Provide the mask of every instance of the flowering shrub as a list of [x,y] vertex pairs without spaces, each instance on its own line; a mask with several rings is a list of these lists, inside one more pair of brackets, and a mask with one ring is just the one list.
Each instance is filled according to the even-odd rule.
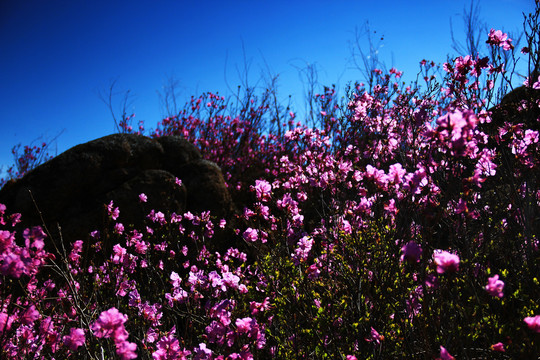
[[[489,108],[485,96],[492,90],[498,76],[507,77],[501,57],[460,56],[444,65],[445,77],[438,80],[431,72],[434,65],[422,60],[423,86],[417,82],[408,87],[398,84],[401,72],[375,70],[373,90],[368,92],[361,83],[351,86],[349,97],[340,104],[330,87],[315,97],[320,110],[316,128],[296,123],[294,114],[279,110],[271,112],[266,98],[247,97],[239,106],[230,108],[224,98],[210,92],[192,100],[176,115],[162,120],[152,136],[180,135],[195,143],[206,158],[220,165],[239,211],[232,225],[208,212],[176,214],[163,209],[147,209],[146,227],[139,229],[121,223],[122,211],[111,202],[107,206],[110,223],[87,240],[63,239],[66,250],[51,254],[44,248],[50,237],[38,226],[17,234],[12,228],[21,218],[0,204],[0,353],[3,358],[168,359],[283,359],[494,358],[535,358],[540,352],[538,304],[540,285],[538,278],[540,212],[538,119],[508,118],[501,122],[493,121],[499,108]],[[507,34],[493,30],[485,37],[492,53],[515,50]],[[229,249],[217,252],[211,240],[228,226],[234,227]],[[529,98],[516,112],[538,109],[537,98]],[[147,195],[134,193],[133,206],[146,206]],[[540,8],[529,17],[537,23]],[[94,250],[84,255],[83,244]],[[534,88],[537,78],[527,81]]]

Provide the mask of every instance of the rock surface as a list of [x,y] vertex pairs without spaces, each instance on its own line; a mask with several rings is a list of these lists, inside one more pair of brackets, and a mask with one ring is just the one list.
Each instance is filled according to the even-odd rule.
[[[208,210],[218,218],[229,218],[232,214],[232,202],[219,167],[215,164],[202,158],[196,147],[180,137],[163,137],[155,139],[133,134],[114,134],[76,146],[34,169],[18,180],[9,182],[0,191],[0,203],[5,204],[9,212],[21,212],[23,221],[17,228],[21,230],[29,226],[46,224],[53,237],[60,238],[57,223],[60,227],[63,240],[70,243],[78,239],[87,239],[90,232],[104,227],[108,220],[106,205],[112,200],[120,210],[118,221],[126,225],[133,224],[137,228],[143,228],[145,216],[153,209],[169,214],[173,212],[181,214],[186,211],[197,212]],[[140,205],[138,196],[141,192],[148,196],[148,202]],[[181,187],[174,182],[176,178],[182,180]]]

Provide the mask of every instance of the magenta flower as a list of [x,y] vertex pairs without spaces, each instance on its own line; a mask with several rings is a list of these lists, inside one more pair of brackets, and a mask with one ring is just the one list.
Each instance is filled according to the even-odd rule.
[[389,180],[397,184],[401,183],[401,182],[403,178],[406,173],[406,171],[399,162],[390,166],[388,174]]
[[270,200],[271,196],[272,187],[270,183],[268,181],[264,180],[257,180],[256,179],[254,188],[256,193],[257,199],[260,201],[266,201]]
[[114,208],[114,204],[112,200],[107,206],[107,209],[109,214],[113,220],[117,220],[117,219],[119,216],[120,212],[118,207]]
[[147,201],[147,195],[143,193],[139,194],[139,201],[142,202],[146,203]]
[[400,261],[402,262],[407,261],[411,263],[414,263],[419,262],[421,254],[422,254],[422,248],[416,242],[412,241],[410,241],[401,248],[402,253]]
[[488,278],[488,283],[485,288],[490,295],[502,298],[503,296],[504,281],[499,280],[499,275],[493,275],[495,276]]
[[540,315],[537,315],[533,317],[528,317],[524,318],[524,321],[530,329],[538,333],[540,333]]
[[245,317],[247,318],[237,319],[235,323],[237,327],[237,332],[240,334],[248,333],[251,329],[251,325],[253,321],[250,317]]
[[491,29],[486,42],[487,43],[491,45],[497,45],[501,47],[505,50],[510,50],[514,48],[514,47],[511,43],[512,40],[508,38],[508,35],[500,30],[497,30]]
[[205,343],[200,343],[199,346],[194,348],[195,355],[195,359],[209,359],[211,356],[213,352],[209,349],[207,348]]
[[83,329],[77,328],[71,328],[70,331],[69,335],[67,335],[62,338],[64,345],[72,351],[74,352],[78,349],[77,348],[85,344],[85,334]]
[[247,228],[243,234],[243,238],[247,241],[251,242],[255,242],[258,238],[258,232],[256,229],[248,228]]
[[6,252],[0,256],[0,271],[3,275],[10,276],[14,278],[20,278],[26,270],[25,264],[21,259],[20,255],[12,252]]
[[434,261],[437,266],[437,271],[439,274],[455,272],[458,271],[460,259],[459,259],[458,255],[450,253],[446,251],[440,250],[435,250],[434,257]]
[[26,228],[23,232],[23,236],[25,240],[25,245],[27,248],[32,247],[39,251],[44,248],[44,241],[46,235],[40,226],[37,226],[30,229]]
[[31,325],[37,320],[41,317],[39,313],[36,309],[34,305],[31,305],[23,314],[20,318],[21,323],[27,325]]
[[455,360],[455,358],[442,346],[440,346],[440,358],[436,359],[439,360]]
[[498,352],[505,352],[504,344],[500,342],[495,344],[494,344],[490,346],[491,350]]
[[99,317],[90,327],[96,337],[104,338],[108,338],[114,335],[117,330],[124,327],[123,325],[127,320],[127,316],[119,312],[116,308],[113,307],[108,310],[101,313]]
[[15,240],[15,236],[11,232],[4,230],[0,230],[0,253],[3,253],[6,249],[10,248]]
[[5,331],[9,331],[11,328],[12,323],[16,317],[14,315],[10,315],[4,312],[0,312],[0,334],[1,334]]
[[120,359],[124,360],[128,360],[137,358],[136,350],[137,346],[135,343],[127,342],[128,341],[123,341],[121,342],[117,342],[115,343],[116,347],[116,352],[120,357]]
[[191,353],[185,350],[180,350],[180,345],[179,340],[174,337],[174,330],[168,335],[162,337],[159,341],[157,345],[158,350],[153,353],[152,356],[154,360],[167,360],[188,359],[185,357]]

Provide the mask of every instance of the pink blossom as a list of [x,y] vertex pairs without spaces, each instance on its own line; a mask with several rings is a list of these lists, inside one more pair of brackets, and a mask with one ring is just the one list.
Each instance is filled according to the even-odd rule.
[[15,240],[14,234],[8,231],[4,230],[0,230],[0,253],[3,253],[6,249],[10,248]]
[[70,331],[69,335],[67,335],[62,338],[64,345],[72,351],[74,352],[78,349],[77,348],[85,344],[85,334],[83,329],[79,328],[71,328]]
[[20,318],[21,323],[26,325],[30,325],[40,318],[40,314],[36,309],[34,305],[31,305],[23,314]]
[[497,343],[490,346],[491,350],[498,352],[505,352],[504,344],[500,342]]
[[219,227],[223,229],[225,228],[226,224],[227,223],[225,219],[221,219],[219,223]]
[[124,261],[124,257],[127,253],[127,250],[120,245],[121,244],[117,244],[113,246],[113,250],[114,254],[112,258],[113,263],[118,264],[122,263]]
[[107,209],[109,214],[113,220],[117,220],[118,217],[120,212],[118,207],[114,208],[114,205],[112,200],[107,206]]
[[437,266],[437,272],[440,274],[454,272],[458,271],[459,265],[460,260],[458,255],[450,253],[446,251],[440,250],[435,250],[434,255],[434,261]]
[[508,35],[500,30],[497,30],[491,29],[489,34],[486,43],[493,45],[497,45],[501,47],[505,50],[510,50],[514,48],[512,44],[511,43],[512,40],[508,38]]
[[[116,308],[113,307],[108,310],[101,313],[99,317],[90,327],[96,337],[104,338],[108,338],[114,335],[116,336],[116,331],[121,328],[123,328],[123,324],[127,321],[127,316],[119,312]],[[122,331],[117,334],[121,337],[123,337]]]
[[1,312],[0,315],[0,334],[1,334],[5,331],[9,331],[11,328],[12,323],[16,317],[14,315],[10,315],[5,312]]
[[122,234],[124,231],[124,227],[122,223],[116,223],[114,227],[114,232],[118,234]]
[[248,333],[251,329],[251,325],[253,321],[254,320],[249,317],[245,317],[247,318],[237,319],[235,323],[237,327],[237,332],[240,334]]
[[540,333],[540,315],[537,315],[533,317],[528,317],[524,318],[524,321],[530,329],[538,333]]
[[295,249],[295,253],[293,254],[293,258],[298,262],[302,262],[306,261],[312,248],[314,242],[312,237],[308,236],[304,236],[298,241],[297,246],[299,246]]
[[179,340],[174,337],[174,330],[168,335],[162,337],[159,341],[157,345],[158,350],[153,353],[152,356],[154,360],[187,360],[187,356],[191,354],[191,352],[186,350],[180,350],[180,345]]
[[25,265],[20,256],[20,255],[12,252],[8,252],[10,253],[0,255],[0,271],[3,275],[10,276],[14,278],[19,278],[25,273],[26,269]]
[[503,296],[504,281],[499,280],[499,275],[495,275],[492,277],[488,278],[488,283],[485,288],[490,295],[502,298]]
[[243,234],[243,238],[247,241],[251,242],[255,242],[258,238],[258,231],[255,229],[251,228],[247,228],[244,232]]
[[537,80],[533,83],[534,79],[527,78],[523,83],[524,86],[529,87],[536,90],[540,89],[540,75]]
[[436,359],[439,360],[455,360],[455,359],[447,350],[447,349],[442,346],[440,346],[440,358]]
[[200,343],[198,347],[194,348],[195,355],[195,359],[209,359],[213,352],[209,349],[207,348],[205,343]]
[[256,179],[254,188],[256,192],[256,196],[259,201],[266,201],[270,200],[271,196],[272,187],[268,181],[264,180],[257,180]]
[[120,357],[121,360],[128,360],[137,358],[136,350],[137,346],[135,343],[133,343],[125,341],[120,341],[122,342],[117,342],[115,343],[116,347],[116,352]]
[[139,194],[139,201],[142,202],[146,203],[147,201],[147,195],[143,193]]
[[25,246],[28,248],[32,247],[39,251],[43,249],[44,245],[44,241],[43,241],[46,236],[41,227],[37,226],[30,229],[25,229],[23,232],[23,236],[25,240]]
[[401,182],[403,178],[406,173],[406,171],[399,162],[395,164],[391,165],[389,168],[389,174],[388,172],[389,181],[391,181],[397,184],[401,183]]

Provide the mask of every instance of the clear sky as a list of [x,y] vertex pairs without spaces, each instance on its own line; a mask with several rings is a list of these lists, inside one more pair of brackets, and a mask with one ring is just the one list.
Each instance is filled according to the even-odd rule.
[[[319,82],[326,85],[336,84],[340,90],[350,81],[359,80],[361,75],[351,64],[351,43],[355,38],[355,29],[361,29],[368,20],[371,29],[385,37],[378,54],[388,65],[405,72],[406,80],[416,76],[419,61],[425,58],[442,64],[448,54],[458,55],[451,50],[450,20],[459,39],[464,39],[461,15],[470,2],[465,0],[443,1],[332,0],[296,1],[229,0],[225,1],[137,0],[0,0],[0,164],[6,169],[13,161],[10,148],[19,143],[25,145],[40,137],[51,139],[60,134],[51,152],[60,153],[73,146],[114,132],[114,123],[107,107],[100,99],[99,93],[106,93],[112,81],[116,80],[116,89],[120,91],[130,90],[133,96],[130,110],[136,114],[136,120],[145,120],[146,128],[154,128],[164,113],[157,94],[169,76],[177,78],[181,102],[204,91],[217,91],[224,96],[240,84],[237,70],[244,67],[244,55],[250,65],[249,77],[253,85],[260,77],[261,71],[279,74],[278,90],[285,103],[289,94],[293,96],[293,108],[300,114],[303,110],[303,90],[297,69],[315,63]],[[523,14],[534,10],[534,0],[478,0],[482,19],[491,27],[515,33],[522,30]],[[119,96],[114,106],[121,105]]]

